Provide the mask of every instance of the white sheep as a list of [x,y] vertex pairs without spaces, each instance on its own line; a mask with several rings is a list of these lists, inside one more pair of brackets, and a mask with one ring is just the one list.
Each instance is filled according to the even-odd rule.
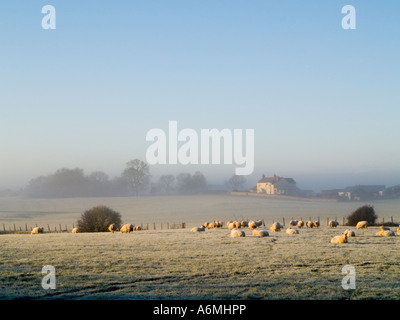
[[245,232],[237,229],[233,229],[230,234],[231,237],[245,237]]
[[138,231],[142,230],[142,227],[141,226],[137,226],[132,228],[134,229],[131,231]]
[[309,228],[313,228],[314,227],[314,223],[311,221],[307,221],[306,225],[308,229]]
[[298,221],[296,220],[292,220],[294,219],[290,220],[289,225],[290,226],[297,226],[298,225]]
[[395,236],[395,233],[391,230],[381,230],[377,232],[376,235],[379,236]]
[[199,227],[195,227],[191,229],[191,232],[200,232],[205,231],[205,227],[203,226]]
[[262,237],[269,236],[269,235],[268,231],[264,230],[259,230],[253,229],[252,231],[252,235],[255,236]]
[[347,235],[346,236],[349,238],[350,237],[355,237],[355,233],[354,231],[350,229],[346,229],[343,233]]
[[248,222],[248,227],[253,230],[257,228],[257,225],[255,221],[251,220]]
[[283,227],[279,222],[277,222],[273,223],[270,227],[270,232],[280,232]]
[[367,229],[368,222],[366,221],[361,221],[357,223],[356,228],[359,229]]
[[339,224],[337,221],[333,220],[330,220],[328,224],[330,228],[336,228]]
[[314,226],[315,228],[319,228],[320,224],[321,223],[317,220],[318,221],[314,221]]
[[36,234],[43,233],[44,229],[43,227],[36,227],[32,229],[31,234]]
[[400,237],[400,224],[399,227],[397,230],[397,233]]
[[78,227],[77,229],[76,227],[72,229],[72,233],[78,233]]
[[286,230],[286,234],[297,234],[300,232],[296,229],[294,229],[290,227],[289,226]]
[[302,220],[298,221],[297,225],[299,229],[300,228],[304,227],[304,221],[300,221]]
[[347,235],[345,234],[343,234],[339,236],[334,236],[336,237],[332,238],[330,242],[333,243],[342,244],[340,243],[345,243],[349,242],[347,240]]
[[113,232],[117,231],[117,228],[115,224],[111,224],[108,229],[111,233],[115,233]]
[[121,233],[130,233],[132,230],[133,232],[134,226],[131,224],[126,224],[122,226],[120,230]]

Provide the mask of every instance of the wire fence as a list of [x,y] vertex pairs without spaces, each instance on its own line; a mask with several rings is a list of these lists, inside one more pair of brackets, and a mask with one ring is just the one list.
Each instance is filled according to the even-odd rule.
[[[74,223],[70,224],[34,224],[34,225],[26,223],[24,224],[6,224],[2,223],[2,229],[0,229],[0,233],[24,233],[31,232],[35,227],[39,227],[43,228],[43,231],[50,233],[54,233],[71,232],[76,227]],[[142,230],[161,230],[178,229],[182,229],[186,228],[186,222],[174,222],[158,223],[152,222],[154,223],[147,223],[135,225],[136,226],[140,226]]]

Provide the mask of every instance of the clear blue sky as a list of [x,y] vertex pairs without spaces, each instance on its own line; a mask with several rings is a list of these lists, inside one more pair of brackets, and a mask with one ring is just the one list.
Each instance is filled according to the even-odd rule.
[[[400,1],[309,1],[168,0],[158,1],[40,1],[0,1],[0,188],[22,186],[34,177],[51,173],[62,167],[84,169],[86,173],[100,169],[111,176],[119,175],[128,161],[135,158],[145,160],[145,152],[150,143],[145,141],[146,132],[153,128],[168,129],[168,120],[177,120],[179,129],[226,128],[255,129],[255,171],[248,179],[251,185],[263,173],[294,177],[300,187],[319,189],[365,183],[390,185],[400,183],[400,61]],[[152,167],[152,174],[202,171],[211,181],[226,180],[233,174],[234,166],[210,166]],[[41,8],[49,3],[56,8],[56,30],[43,30]],[[341,8],[348,3],[356,8],[356,30],[343,30]]]

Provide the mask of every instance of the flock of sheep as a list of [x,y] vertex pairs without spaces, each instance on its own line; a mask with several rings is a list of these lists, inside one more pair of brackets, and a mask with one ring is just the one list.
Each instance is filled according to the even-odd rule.
[[[275,222],[270,226],[269,231],[257,229],[265,224],[263,220],[243,220],[241,221],[228,221],[226,224],[230,231],[230,237],[245,237],[246,235],[245,231],[238,229],[249,228],[251,231],[253,236],[262,237],[269,236],[269,232],[279,232],[285,227],[278,222]],[[321,222],[317,221],[307,221],[305,224],[303,220],[298,221],[293,219],[289,222],[289,226],[286,230],[286,234],[294,235],[299,234],[299,230],[304,227],[311,228],[319,228]],[[122,233],[129,233],[133,231],[138,231],[142,230],[141,226],[135,226],[132,224],[125,224],[119,230],[115,224],[111,224],[107,229],[112,233],[119,231]],[[199,227],[195,227],[191,229],[191,232],[201,232],[207,229],[215,229],[222,228],[224,224],[222,221],[217,220],[213,222],[206,222]],[[340,235],[336,236],[331,239],[330,243],[347,243],[349,238],[355,236],[355,232],[351,229],[347,229]],[[380,230],[375,234],[378,236],[395,236],[395,232],[391,230],[388,227],[380,226]],[[357,229],[367,229],[368,225],[367,221],[359,221],[356,226]],[[36,227],[32,229],[31,234],[36,234],[43,233],[44,229],[43,227]],[[340,224],[336,221],[333,220],[328,223],[329,228],[335,228]],[[74,228],[71,233],[78,233],[78,229]],[[400,235],[400,224],[396,234]],[[293,227],[297,227],[298,229],[294,229]]]
[[[279,232],[285,227],[278,222],[275,222],[270,226],[269,231],[256,229],[259,227],[265,226],[264,220],[259,220],[255,221],[251,220],[243,220],[241,221],[228,221],[226,224],[230,231],[230,237],[245,237],[246,235],[245,231],[239,230],[248,227],[251,231],[253,236],[264,237],[269,236],[269,232]],[[289,222],[289,226],[286,230],[286,234],[294,235],[295,234],[299,234],[299,230],[292,227],[296,227],[300,229],[304,227],[311,228],[319,228],[321,222],[317,221],[307,221],[305,224],[303,220],[298,221],[293,219]],[[346,229],[342,234],[332,238],[330,242],[339,244],[348,242],[348,238],[355,236],[355,232],[350,229]],[[206,222],[199,227],[195,227],[191,229],[191,232],[201,232],[207,229],[220,228],[224,225],[221,221],[216,221],[211,223]],[[389,227],[380,226],[381,230],[376,233],[377,236],[394,236],[395,234]],[[359,221],[356,226],[357,229],[367,229],[368,225],[368,221]],[[332,220],[327,224],[331,228],[335,228],[340,224],[336,221]],[[396,234],[400,235],[400,224]]]

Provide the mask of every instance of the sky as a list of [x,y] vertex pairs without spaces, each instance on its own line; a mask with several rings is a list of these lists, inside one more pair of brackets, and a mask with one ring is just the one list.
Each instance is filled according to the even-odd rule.
[[[0,2],[0,188],[24,187],[32,178],[52,173],[61,168],[81,168],[87,173],[100,170],[112,177],[120,175],[129,159],[146,160],[146,150],[151,144],[146,138],[146,132],[158,127],[168,132],[168,121],[177,121],[178,129],[190,128],[198,132],[202,129],[253,129],[255,133],[254,148],[254,172],[245,178],[251,186],[264,174],[270,177],[274,174],[295,179],[299,187],[316,190],[359,184],[383,184],[390,186],[400,183],[400,110],[400,42],[400,1],[358,1],[233,0],[93,1],[20,0]],[[201,171],[211,183],[223,182],[234,174],[235,165],[166,165],[151,165],[153,179],[159,174]],[[50,4],[56,9],[56,29],[42,29],[42,8]],[[342,8],[350,4],[356,9],[356,29],[342,29]]]

